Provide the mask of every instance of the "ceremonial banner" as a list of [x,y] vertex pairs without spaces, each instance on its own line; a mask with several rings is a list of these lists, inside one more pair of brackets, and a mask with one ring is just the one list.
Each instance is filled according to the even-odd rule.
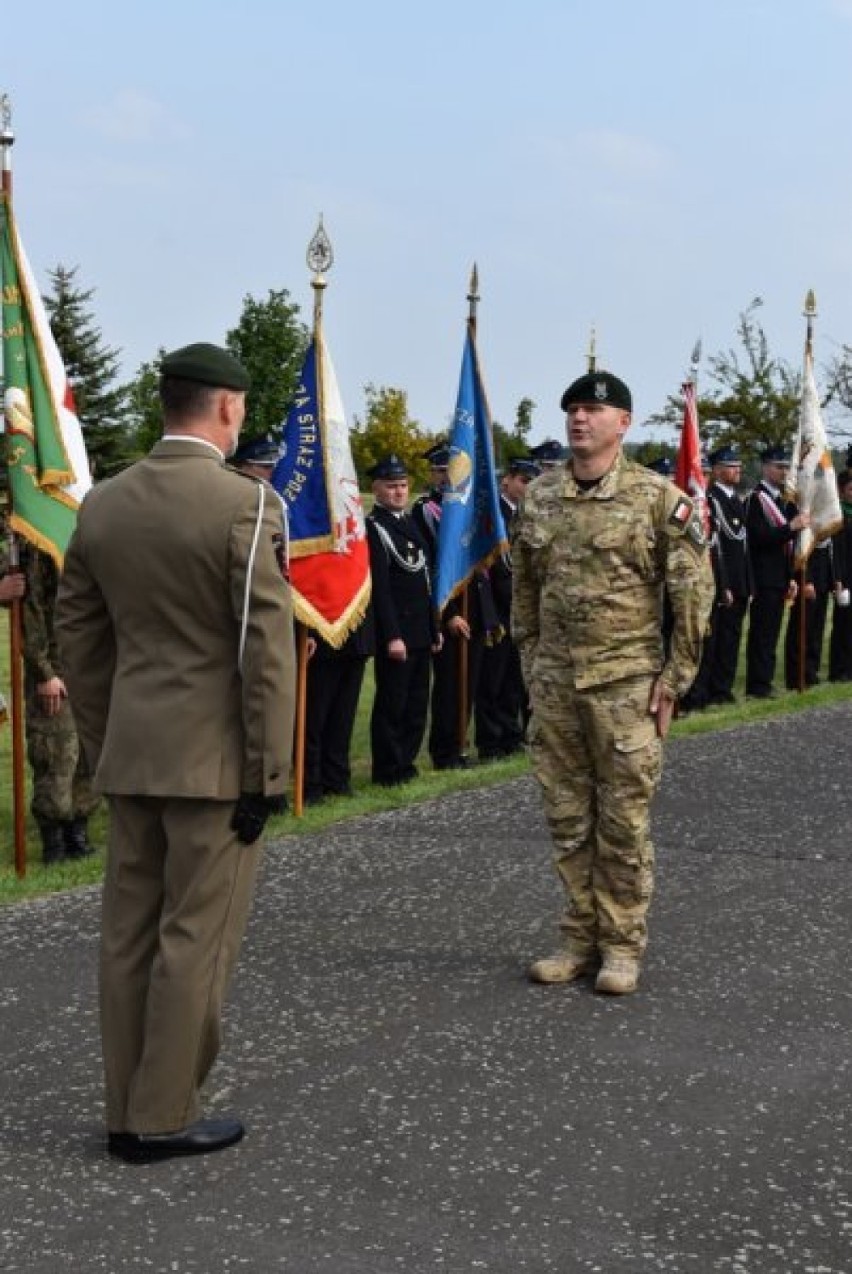
[[92,482],[81,427],[75,411],[72,392],[35,280],[18,236],[8,193],[0,193],[0,281],[2,285],[2,335],[4,398],[12,529],[52,556],[60,567],[76,520],[76,510]]
[[820,403],[814,373],[812,356],[807,351],[805,358],[803,385],[798,427],[788,474],[785,495],[797,505],[799,511],[810,514],[810,525],[797,533],[794,554],[796,570],[805,565],[815,544],[826,539],[840,529],[843,521],[833,464],[822,419]]
[[694,501],[698,510],[705,533],[709,532],[709,515],[706,493],[706,483],[701,463],[701,450],[696,399],[695,382],[689,381],[682,386],[684,402],[684,415],[675,470],[674,481],[677,486]]
[[472,329],[468,324],[456,408],[449,440],[448,484],[444,490],[438,544],[436,579],[433,586],[433,603],[440,614],[451,599],[463,590],[477,569],[486,567],[508,548],[495,471],[489,409],[482,382]]
[[363,508],[353,461],[342,402],[334,370],[321,332],[314,336],[306,354],[296,398],[282,431],[282,454],[270,480],[287,505],[289,520],[290,579],[296,617],[338,649],[363,619],[370,599],[369,557]]

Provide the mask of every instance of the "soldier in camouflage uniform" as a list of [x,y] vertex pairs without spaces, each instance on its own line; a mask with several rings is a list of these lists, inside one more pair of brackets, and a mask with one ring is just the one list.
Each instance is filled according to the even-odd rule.
[[77,733],[59,663],[54,628],[54,618],[59,572],[50,555],[26,545],[25,562],[26,590],[22,616],[27,749],[33,778],[32,813],[40,829],[45,864],[92,854],[87,832],[87,819],[97,805]]
[[[649,805],[660,779],[662,746],[677,696],[687,691],[696,672],[714,588],[705,539],[694,504],[664,478],[629,460],[620,449],[633,410],[629,388],[614,375],[601,371],[580,377],[564,393],[561,406],[567,413],[571,461],[531,482],[513,530],[513,631],[531,698],[530,751],[554,842],[556,865],[566,893],[562,947],[554,956],[539,960],[528,971],[535,982],[566,983],[597,969],[596,990],[612,994],[635,991],[646,940],[646,917],[653,884],[653,851],[649,833]],[[675,616],[670,651],[665,657],[660,630],[665,587]]]

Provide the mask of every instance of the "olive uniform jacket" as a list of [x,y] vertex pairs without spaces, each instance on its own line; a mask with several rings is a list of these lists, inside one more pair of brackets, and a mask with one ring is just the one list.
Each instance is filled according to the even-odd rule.
[[198,439],[163,438],[146,458],[87,493],[67,554],[58,597],[57,628],[71,704],[97,789],[108,794],[233,800],[243,791],[278,796],[286,791],[292,745],[295,677],[292,607],[289,588],[282,574],[286,546],[281,501],[268,485],[227,468],[216,450]]

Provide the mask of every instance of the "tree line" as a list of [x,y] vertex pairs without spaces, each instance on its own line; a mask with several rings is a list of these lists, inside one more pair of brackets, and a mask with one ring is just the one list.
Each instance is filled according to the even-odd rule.
[[[83,288],[78,281],[78,268],[58,265],[47,273],[50,287],[43,300],[71,384],[95,478],[107,477],[147,453],[161,432],[157,387],[162,348],[127,383],[120,380],[120,351],[106,343],[93,311],[94,288]],[[708,449],[732,442],[747,454],[774,443],[789,444],[796,430],[802,371],[772,352],[759,316],[763,300],[756,296],[739,316],[736,328],[737,344],[710,357],[701,380],[698,407],[701,437]],[[294,396],[310,333],[287,289],[270,289],[265,299],[246,294],[237,324],[227,333],[224,344],[247,366],[253,382],[247,401],[245,437],[279,436]],[[427,468],[421,454],[438,438],[410,415],[406,390],[369,383],[364,388],[364,414],[353,416],[351,432],[353,459],[361,480],[379,457],[393,451],[407,463],[415,483],[425,480]],[[852,346],[843,345],[821,372],[832,435],[836,440],[852,439]],[[536,403],[526,396],[519,403],[510,427],[494,421],[494,445],[498,466],[528,451]],[[683,415],[683,402],[674,394],[645,424],[678,429]],[[654,440],[630,448],[645,463],[676,448]]]

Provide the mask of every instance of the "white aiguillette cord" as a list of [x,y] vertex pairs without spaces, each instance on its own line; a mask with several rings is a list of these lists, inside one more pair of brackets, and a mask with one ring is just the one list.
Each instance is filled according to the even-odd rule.
[[238,667],[241,674],[249,613],[251,584],[252,576],[261,526],[265,508],[265,490],[263,484],[258,484],[258,506],[255,527],[248,559],[241,628],[239,646]]

